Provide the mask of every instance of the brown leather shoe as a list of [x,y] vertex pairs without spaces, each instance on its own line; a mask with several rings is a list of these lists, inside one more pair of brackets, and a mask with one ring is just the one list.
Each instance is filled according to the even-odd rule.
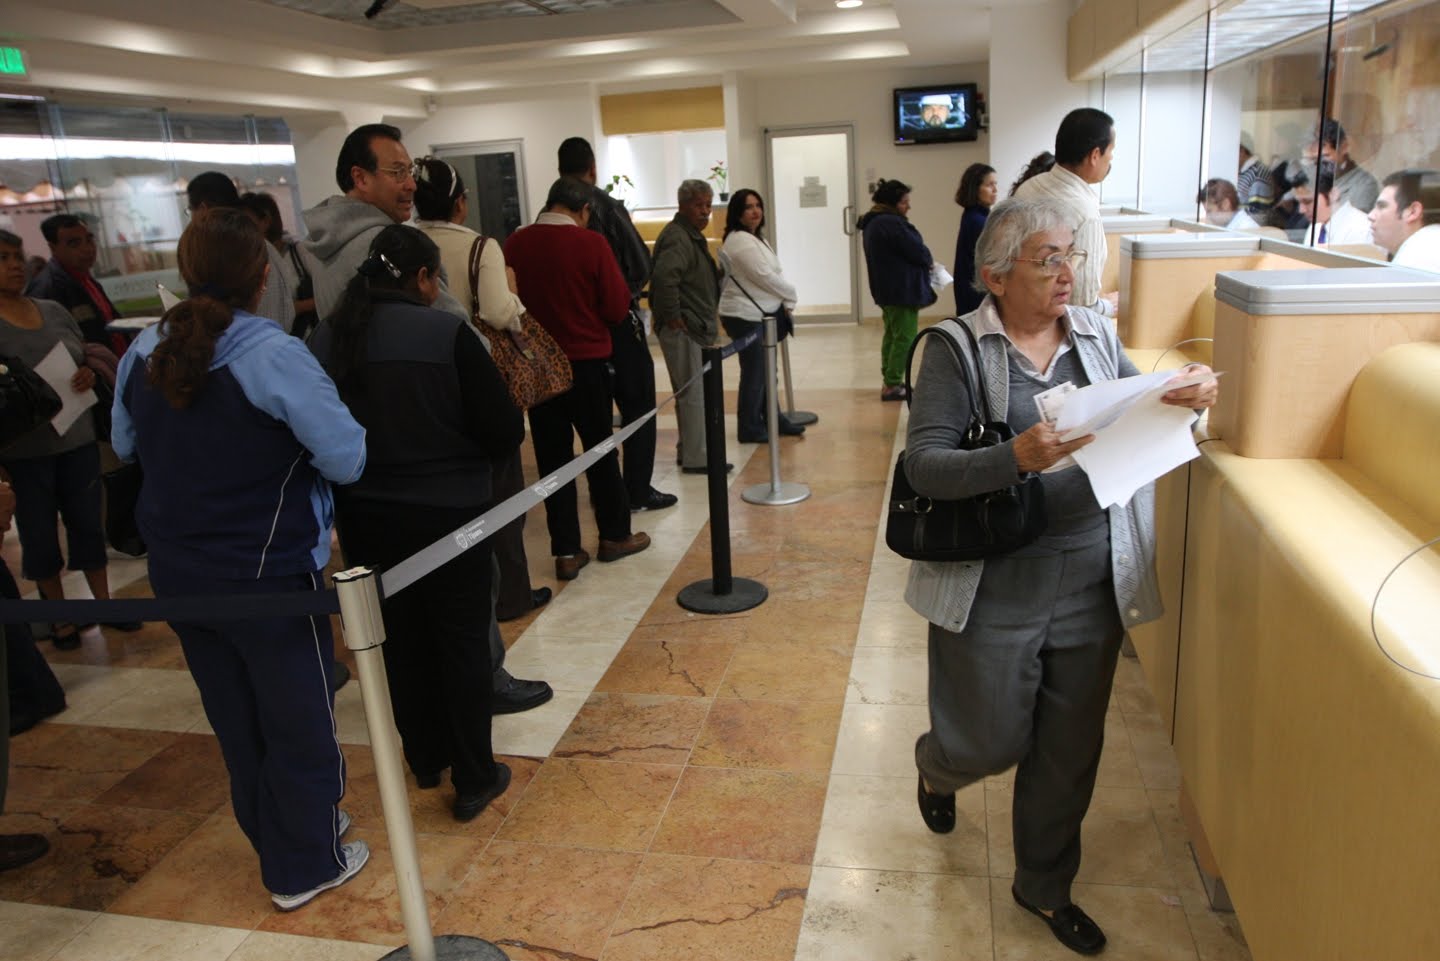
[[[581,548],[576,554],[556,556],[555,565],[557,579],[564,581],[573,580],[577,577],[580,570],[590,562],[590,555]],[[602,559],[604,559],[603,552],[605,542],[602,541]]]
[[640,552],[648,548],[651,542],[647,534],[643,532],[634,532],[624,540],[618,541],[600,540],[598,559],[602,562],[611,562]]

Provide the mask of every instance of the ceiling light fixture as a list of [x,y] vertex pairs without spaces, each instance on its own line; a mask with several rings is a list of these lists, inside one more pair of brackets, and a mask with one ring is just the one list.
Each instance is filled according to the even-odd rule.
[[842,9],[850,9],[857,8],[863,5],[863,0],[835,0],[835,7]]

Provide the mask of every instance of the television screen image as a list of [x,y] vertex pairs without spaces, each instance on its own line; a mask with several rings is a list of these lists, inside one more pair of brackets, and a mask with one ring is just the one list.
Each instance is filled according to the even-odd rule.
[[895,128],[895,143],[899,145],[977,140],[979,131],[979,120],[977,98],[978,88],[974,83],[898,89],[894,90]]

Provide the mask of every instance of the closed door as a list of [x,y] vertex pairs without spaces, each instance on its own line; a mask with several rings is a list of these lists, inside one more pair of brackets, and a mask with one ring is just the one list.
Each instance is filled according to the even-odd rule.
[[799,304],[795,315],[799,321],[860,321],[857,284],[858,270],[854,193],[853,128],[847,125],[823,127],[773,128],[766,131],[768,176],[767,217],[785,275],[797,288]]
[[520,141],[493,142],[438,146],[432,149],[434,156],[444,159],[456,168],[467,188],[469,205],[465,226],[484,234],[503,244],[509,235],[528,222],[525,200],[523,149]]

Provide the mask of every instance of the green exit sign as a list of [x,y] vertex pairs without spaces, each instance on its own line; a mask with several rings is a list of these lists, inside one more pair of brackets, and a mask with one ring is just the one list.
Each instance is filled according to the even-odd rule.
[[24,77],[27,73],[23,52],[18,48],[5,46],[0,48],[0,76],[13,76]]

